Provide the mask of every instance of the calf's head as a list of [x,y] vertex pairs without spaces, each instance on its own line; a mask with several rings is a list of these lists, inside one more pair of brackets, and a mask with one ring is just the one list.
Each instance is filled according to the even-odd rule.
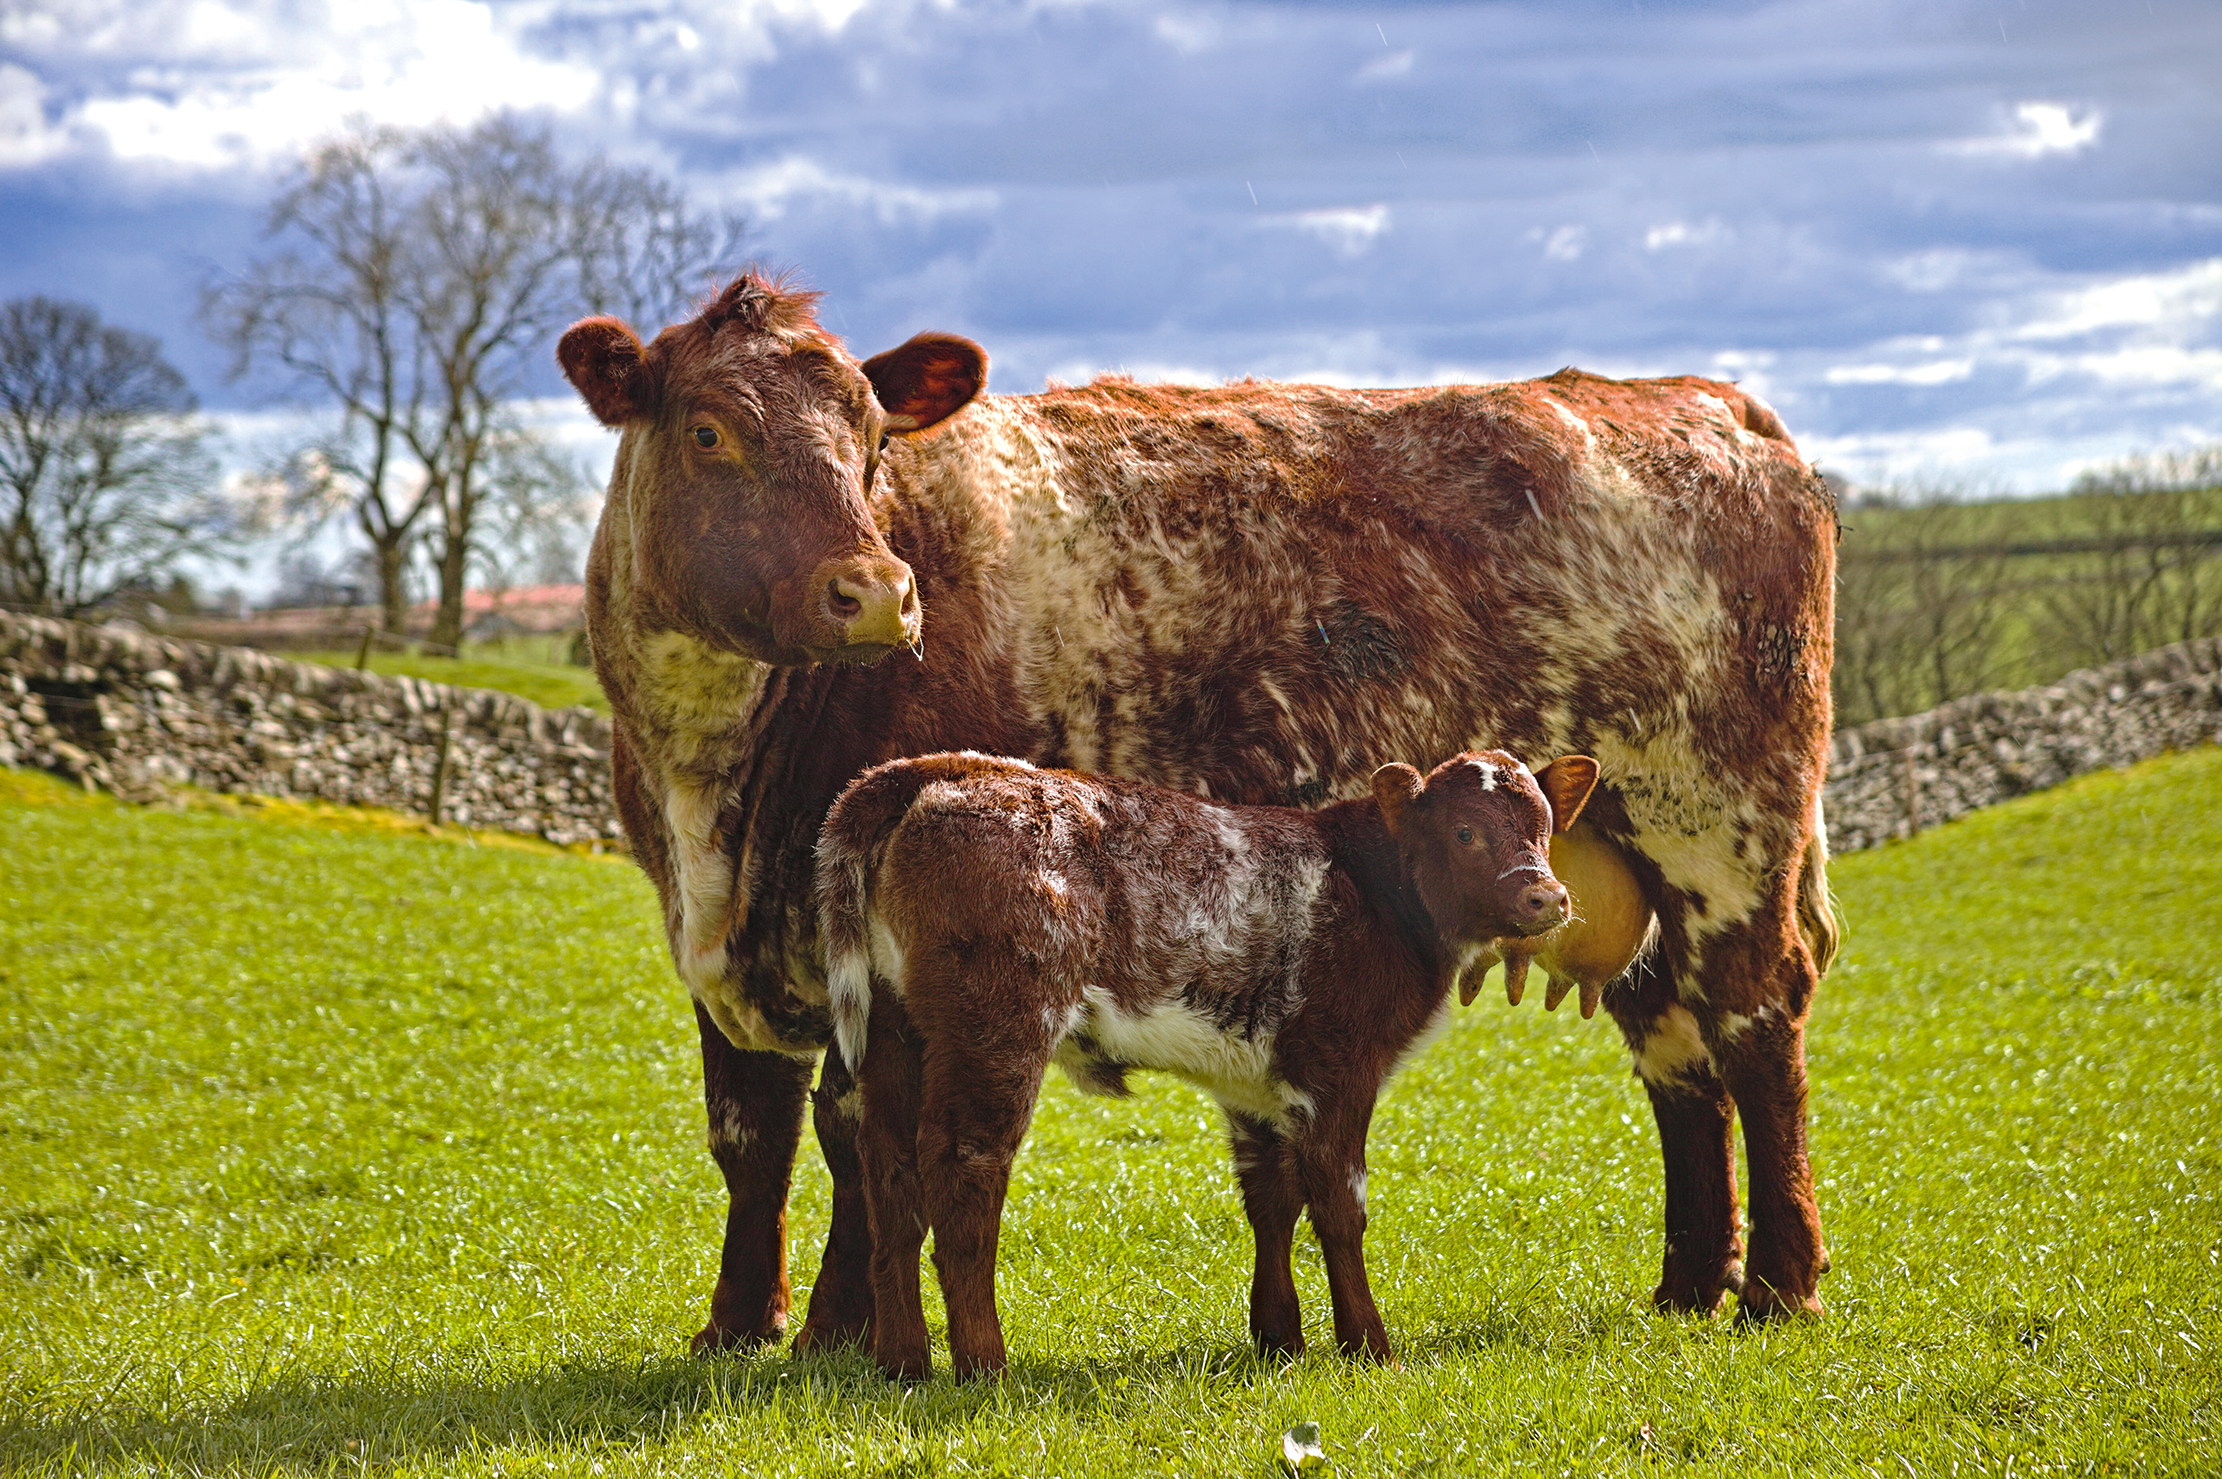
[[913,571],[887,547],[868,499],[886,438],[922,432],[964,407],[985,384],[986,356],[977,345],[956,336],[925,334],[859,365],[814,319],[815,294],[793,291],[751,272],[736,280],[694,318],[665,329],[648,345],[615,317],[585,318],[566,331],[556,350],[563,371],[600,421],[624,433],[603,533],[621,526],[626,547],[604,552],[629,563],[636,599],[701,640],[773,663],[870,661],[919,639],[923,615]]
[[1570,907],[1568,891],[1550,871],[1548,841],[1573,823],[1599,778],[1597,762],[1586,756],[1562,756],[1534,774],[1508,753],[1467,751],[1444,762],[1423,778],[1411,765],[1391,764],[1377,771],[1371,784],[1385,822],[1446,945],[1457,949],[1499,938],[1537,935],[1566,923]]

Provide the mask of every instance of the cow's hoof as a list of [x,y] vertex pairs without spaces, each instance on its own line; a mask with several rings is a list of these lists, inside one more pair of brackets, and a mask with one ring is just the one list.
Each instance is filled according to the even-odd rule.
[[1712,1282],[1707,1286],[1699,1286],[1685,1279],[1667,1278],[1652,1291],[1651,1304],[1659,1313],[1698,1315],[1711,1315],[1719,1309],[1729,1286],[1724,1279]]
[[924,1382],[932,1377],[932,1362],[926,1353],[894,1356],[875,1356],[875,1363],[882,1375],[889,1380],[903,1382]]
[[870,1321],[846,1323],[814,1319],[807,1321],[795,1337],[790,1350],[797,1357],[830,1354],[846,1348],[869,1344]]

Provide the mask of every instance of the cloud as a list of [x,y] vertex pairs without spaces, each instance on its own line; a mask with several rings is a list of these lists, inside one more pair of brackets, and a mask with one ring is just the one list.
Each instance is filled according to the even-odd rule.
[[1368,62],[1354,75],[1353,82],[1367,84],[1395,80],[1410,75],[1417,54],[1409,48],[1384,55]]
[[1698,223],[1676,220],[1652,226],[1646,232],[1644,241],[1645,249],[1652,252],[1678,247],[1703,247],[1732,240],[1734,234],[1717,218],[1709,217]]
[[728,198],[747,207],[760,221],[775,221],[792,211],[834,203],[862,208],[882,224],[930,219],[952,213],[989,211],[999,202],[996,191],[976,188],[937,189],[879,181],[832,169],[812,159],[795,154],[729,176],[724,191]]
[[1979,138],[1955,141],[1947,149],[1960,154],[2014,160],[2033,160],[2056,154],[2072,156],[2098,143],[2104,116],[2098,108],[2076,110],[2065,104],[2034,101],[2016,105],[2012,122],[2003,132]]
[[[489,5],[467,0],[353,0],[332,6],[320,29],[286,25],[277,5],[172,2],[133,7],[129,25],[109,6],[86,6],[62,28],[24,22],[9,39],[42,66],[38,127],[0,133],[0,165],[19,167],[81,148],[101,151],[120,160],[212,170],[289,156],[354,113],[403,125],[470,120],[496,109],[569,108],[595,92],[598,80],[592,71],[529,53]],[[25,115],[20,102],[10,102],[11,123]]]
[[1972,358],[1927,361],[1911,365],[1876,363],[1832,366],[1823,375],[1824,382],[1830,385],[1896,384],[1914,386],[1934,386],[1967,379],[1972,375],[1975,365]]
[[1541,241],[1544,256],[1552,261],[1571,262],[1578,260],[1586,250],[1589,232],[1587,227],[1577,224],[1563,224],[1547,232],[1540,228],[1534,228],[1528,234],[1529,240]]
[[1363,207],[1323,208],[1266,217],[1268,224],[1290,227],[1324,242],[1340,256],[1347,259],[1363,255],[1391,226],[1391,209],[1383,203]]

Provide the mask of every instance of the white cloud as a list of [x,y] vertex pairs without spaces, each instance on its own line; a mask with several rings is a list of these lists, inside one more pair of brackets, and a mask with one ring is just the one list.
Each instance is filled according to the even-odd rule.
[[777,220],[800,202],[830,200],[868,209],[882,225],[904,220],[929,219],[950,213],[993,210],[1000,198],[995,190],[980,188],[941,190],[876,181],[862,176],[834,171],[806,156],[789,156],[729,176],[725,194],[749,208],[759,220]]
[[1362,84],[1390,81],[1407,76],[1412,71],[1416,56],[1414,50],[1406,49],[1384,55],[1369,62],[1356,73],[1353,81]]
[[529,54],[489,5],[469,0],[348,0],[308,24],[285,7],[192,0],[183,4],[131,7],[128,17],[107,6],[85,6],[60,30],[26,20],[8,33],[47,74],[42,94],[49,103],[63,90],[54,78],[88,66],[100,80],[59,109],[59,121],[28,128],[14,78],[0,134],[0,165],[19,167],[74,147],[99,147],[124,160],[214,169],[293,153],[355,113],[402,125],[471,120],[495,109],[572,108],[593,97],[599,81],[593,71]]
[[1588,234],[1587,227],[1576,224],[1564,224],[1546,233],[1540,228],[1533,228],[1527,234],[1529,240],[1541,241],[1544,255],[1551,260],[1569,262],[1578,260],[1586,249]]
[[2190,330],[2198,321],[2222,318],[2222,257],[2215,257],[2167,273],[2143,274],[2045,295],[2037,316],[2017,329],[2015,338],[2049,339],[2079,336],[2107,329],[2147,328],[2176,335]]
[[2034,101],[2017,104],[2012,121],[2003,132],[1980,138],[1956,141],[1947,146],[1950,152],[2003,159],[2032,160],[2055,154],[2074,155],[2097,143],[2105,116],[2097,107],[2079,110],[2058,103]]
[[1365,253],[1391,227],[1391,210],[1385,203],[1361,207],[1327,208],[1270,216],[1265,219],[1270,224],[1290,227],[1321,240],[1342,257],[1354,258]]
[[1716,218],[1710,217],[1698,223],[1676,220],[1652,226],[1647,230],[1644,243],[1646,250],[1654,252],[1673,247],[1695,247],[1712,245],[1732,238],[1733,234],[1725,224]]
[[1975,362],[1971,357],[1901,365],[1874,363],[1832,366],[1825,372],[1824,381],[1832,385],[1877,384],[1895,384],[1915,386],[1932,386],[1968,379],[1972,374]]

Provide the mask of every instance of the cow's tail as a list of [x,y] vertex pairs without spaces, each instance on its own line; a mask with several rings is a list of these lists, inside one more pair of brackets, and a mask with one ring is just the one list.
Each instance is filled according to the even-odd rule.
[[1826,879],[1828,851],[1826,827],[1819,796],[1814,803],[1814,828],[1803,859],[1797,899],[1798,924],[1819,975],[1825,975],[1833,963],[1842,939],[1842,921]]
[[914,767],[890,766],[869,771],[851,784],[836,803],[822,828],[816,852],[816,889],[835,1041],[852,1073],[860,1072],[866,1044],[873,970],[870,884],[886,841],[929,778]]

